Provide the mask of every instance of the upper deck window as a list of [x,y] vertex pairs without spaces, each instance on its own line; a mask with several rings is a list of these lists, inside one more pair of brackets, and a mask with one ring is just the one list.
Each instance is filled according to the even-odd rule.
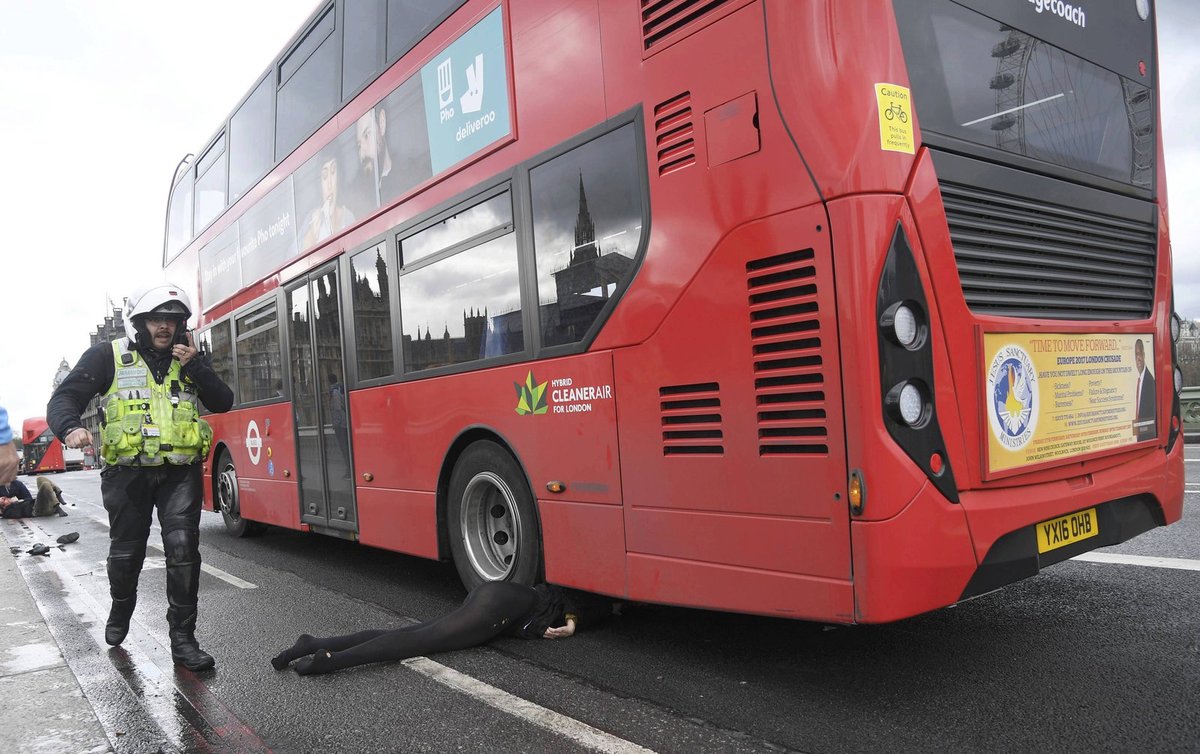
[[212,144],[197,163],[196,174],[195,214],[194,219],[196,230],[202,230],[226,208],[226,197],[227,169],[225,158],[225,135],[221,134]]
[[340,79],[338,71],[338,39],[334,32],[335,15],[332,5],[283,58],[279,66],[279,86],[276,125],[276,158],[281,159],[289,154],[335,110],[340,100]]
[[390,61],[404,54],[426,35],[434,26],[462,4],[464,0],[387,0],[387,56]]
[[385,20],[386,0],[357,0],[343,4],[342,95],[344,100],[354,94],[383,69],[386,24]]
[[193,237],[192,224],[193,185],[192,170],[187,170],[173,188],[170,196],[167,225],[166,252],[166,259],[170,260],[182,250]]
[[229,204],[233,204],[238,198],[270,169],[274,163],[273,144],[273,99],[274,75],[267,75],[231,117],[229,133]]

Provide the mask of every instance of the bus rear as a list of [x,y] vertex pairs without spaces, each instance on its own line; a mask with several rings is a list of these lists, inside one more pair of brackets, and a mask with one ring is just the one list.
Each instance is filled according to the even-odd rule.
[[[767,4],[768,36],[780,54],[772,73],[795,84],[777,89],[781,108],[827,201],[838,290],[850,478],[862,476],[863,502],[851,508],[856,621],[884,621],[979,595],[1085,551],[1117,543],[1181,518],[1183,495],[1183,460],[1165,183],[1157,109],[1155,29],[1151,3],[1115,2],[1080,5],[1020,0],[897,0],[865,4],[862,17],[830,2],[822,13],[783,3]],[[845,107],[856,129],[803,136],[814,112]],[[802,72],[833,59],[846,74],[835,93]],[[812,30],[802,44],[784,45],[787,28]],[[902,164],[902,183],[887,180],[895,162]],[[863,169],[876,160],[886,167],[878,172]],[[893,16],[897,25],[866,22]]]
[[66,467],[64,456],[64,446],[51,432],[45,417],[35,417],[24,420],[22,430],[22,438],[24,458],[24,473],[31,475],[51,471],[64,471]]

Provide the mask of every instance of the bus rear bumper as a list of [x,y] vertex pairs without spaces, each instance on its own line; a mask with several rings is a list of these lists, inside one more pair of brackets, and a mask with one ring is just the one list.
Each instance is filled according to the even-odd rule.
[[[903,619],[974,597],[1037,574],[1041,569],[1096,548],[1119,544],[1158,526],[1167,525],[1181,519],[1183,502],[1183,443],[1177,443],[1168,456],[1157,447],[1122,463],[1079,478],[988,490],[962,491],[959,504],[950,503],[931,485],[926,483],[898,515],[882,521],[852,521],[856,622],[877,623]],[[1093,508],[1098,534],[1040,553],[1036,528],[1054,519]]]

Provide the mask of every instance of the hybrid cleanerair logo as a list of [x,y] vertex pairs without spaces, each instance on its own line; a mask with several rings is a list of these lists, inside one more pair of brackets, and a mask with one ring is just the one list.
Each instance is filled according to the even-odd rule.
[[1086,14],[1082,7],[1068,3],[1063,0],[1029,0],[1039,14],[1045,12],[1058,16],[1082,28],[1086,28]]

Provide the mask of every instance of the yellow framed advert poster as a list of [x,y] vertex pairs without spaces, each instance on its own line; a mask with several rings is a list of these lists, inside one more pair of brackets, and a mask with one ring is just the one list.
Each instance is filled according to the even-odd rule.
[[1153,334],[983,333],[983,364],[986,394],[987,435],[986,470],[990,474],[1059,461],[1157,438],[1156,396]]

